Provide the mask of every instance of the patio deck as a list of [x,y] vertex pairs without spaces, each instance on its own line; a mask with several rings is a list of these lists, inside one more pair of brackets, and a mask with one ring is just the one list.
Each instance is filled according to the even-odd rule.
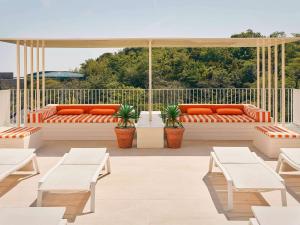
[[[182,149],[178,150],[160,149],[136,149],[118,150],[115,142],[105,141],[50,141],[37,151],[41,174],[25,179],[20,182],[18,180],[24,177],[17,175],[11,176],[0,183],[0,207],[14,206],[19,207],[36,206],[37,182],[71,147],[107,147],[111,157],[112,173],[100,179],[96,187],[96,213],[89,213],[88,194],[70,194],[66,195],[50,194],[45,195],[44,206],[67,206],[65,217],[70,224],[83,225],[103,224],[108,225],[155,225],[192,225],[196,224],[215,225],[227,224],[244,225],[248,224],[248,220],[252,215],[250,205],[281,205],[280,193],[276,191],[262,194],[240,193],[234,193],[234,210],[226,213],[226,184],[222,173],[208,174],[209,154],[213,146],[249,146],[252,150],[256,150],[249,141],[194,141],[184,142]],[[288,188],[288,206],[300,204],[300,177],[285,176]],[[264,158],[274,169],[277,162]]]

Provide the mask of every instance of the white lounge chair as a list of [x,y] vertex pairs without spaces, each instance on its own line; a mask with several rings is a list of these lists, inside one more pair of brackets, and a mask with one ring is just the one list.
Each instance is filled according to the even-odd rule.
[[221,170],[224,175],[227,182],[228,190],[228,210],[231,210],[233,207],[233,191],[257,192],[261,192],[277,190],[281,190],[282,203],[283,207],[287,205],[286,194],[286,190],[284,180],[274,171],[270,167],[266,165],[264,161],[258,157],[255,153],[253,153],[246,147],[214,147],[211,153],[210,163],[209,168],[209,172],[212,172],[213,166],[217,166]]
[[10,149],[0,149],[0,181],[4,179],[8,176],[23,168],[25,166],[32,161],[34,169],[34,171],[29,173],[34,174],[38,174],[39,170],[36,158],[35,149],[16,149],[12,148]]
[[273,207],[257,206],[253,206],[252,209],[255,218],[251,218],[249,222],[250,225],[299,225],[300,223],[300,207]]
[[279,174],[281,172],[281,168],[284,162],[296,170],[300,171],[300,148],[281,148],[280,150],[280,154],[279,156],[277,165],[276,170]]
[[65,225],[67,224],[66,220],[62,219],[65,211],[65,209],[61,207],[24,207],[20,208],[0,208],[0,224],[3,225],[59,225]]
[[65,154],[63,158],[39,181],[38,191],[37,206],[42,206],[42,200],[43,192],[67,193],[78,192],[90,192],[91,196],[91,211],[94,212],[95,210],[95,186],[99,176],[105,168],[108,174],[111,172],[110,165],[109,154],[107,153],[105,148],[74,148],[70,150],[70,152]]

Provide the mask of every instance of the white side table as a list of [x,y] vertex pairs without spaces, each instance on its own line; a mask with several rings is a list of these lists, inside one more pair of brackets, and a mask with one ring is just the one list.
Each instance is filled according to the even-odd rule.
[[153,111],[152,114],[152,121],[149,121],[149,112],[147,111],[142,111],[140,115],[140,117],[136,125],[137,135],[137,148],[164,148],[164,124],[161,117],[160,116],[161,112],[159,111]]

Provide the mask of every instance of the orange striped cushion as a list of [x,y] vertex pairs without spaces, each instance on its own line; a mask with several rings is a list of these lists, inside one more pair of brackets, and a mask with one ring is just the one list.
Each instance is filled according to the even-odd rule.
[[246,114],[252,118],[255,119],[256,122],[271,122],[271,113],[262,109],[255,107],[257,106],[247,104],[245,105],[244,106],[244,110],[245,114]]
[[217,109],[216,110],[217,114],[220,115],[242,115],[243,113],[244,112],[240,109],[234,108],[219,108]]
[[93,109],[89,111],[90,114],[97,115],[113,115],[115,113],[115,109]]
[[57,114],[58,115],[79,115],[84,113],[84,110],[82,109],[62,109],[58,111]]
[[198,123],[196,122],[205,123],[214,123],[218,122],[218,119],[214,116],[216,115],[190,115],[187,114],[180,116],[180,121],[183,122],[191,122]]
[[240,115],[216,115],[217,119],[218,117],[218,122],[231,123],[251,123],[255,122],[255,120],[248,116],[244,114]]
[[300,134],[282,127],[276,126],[256,126],[255,128],[264,134],[270,137],[271,138],[300,138]]
[[19,127],[15,128],[11,128],[5,131],[0,132],[0,138],[23,138],[27,136],[29,136],[34,133],[35,133],[41,129],[40,127]]
[[116,118],[111,115],[98,115],[86,114],[82,114],[80,115],[55,115],[51,117],[46,119],[44,122],[47,123],[114,123],[118,122],[118,118]]

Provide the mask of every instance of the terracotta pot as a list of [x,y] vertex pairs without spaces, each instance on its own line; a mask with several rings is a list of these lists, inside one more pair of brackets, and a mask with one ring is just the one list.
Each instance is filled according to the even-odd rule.
[[183,135],[185,129],[183,128],[165,128],[165,131],[167,140],[167,144],[168,148],[180,148],[182,143]]
[[131,148],[135,132],[135,128],[115,128],[115,132],[117,137],[117,140],[119,148]]

